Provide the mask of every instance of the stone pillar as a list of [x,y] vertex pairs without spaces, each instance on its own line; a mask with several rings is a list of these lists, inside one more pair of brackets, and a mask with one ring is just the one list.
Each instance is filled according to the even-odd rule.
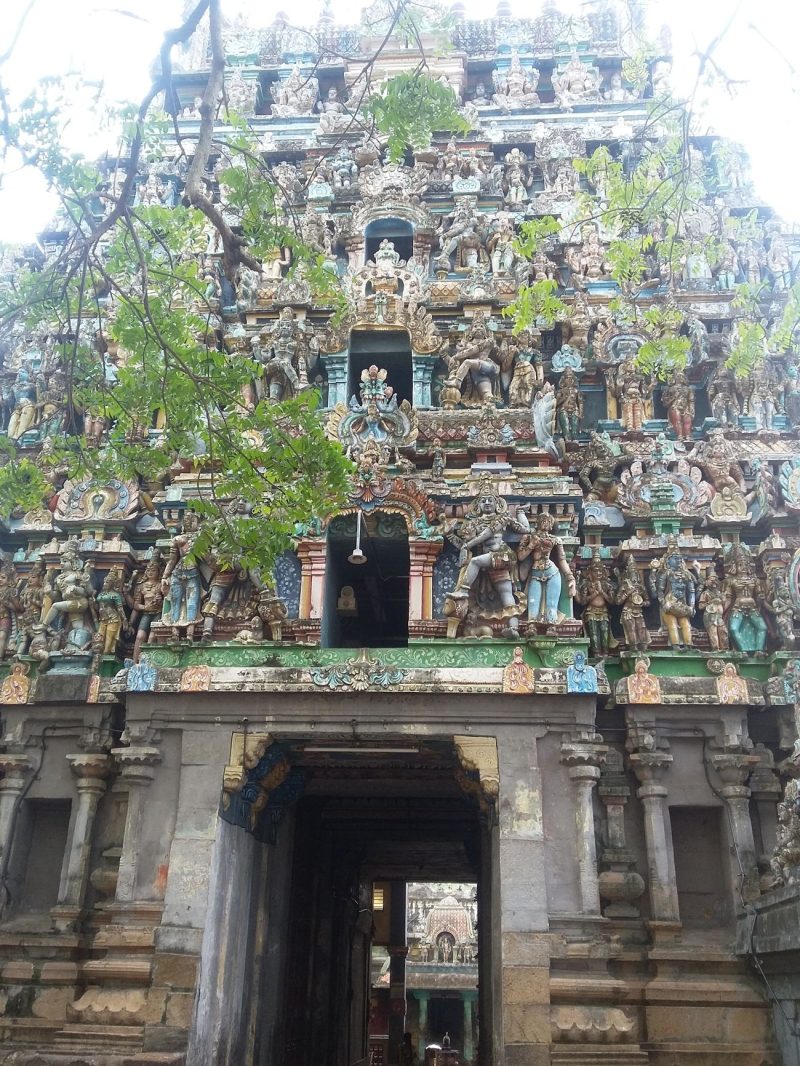
[[[487,919],[492,922],[491,941],[500,945],[500,959],[493,957],[493,987],[482,986],[482,994],[492,996],[492,1032],[482,1031],[482,1039],[493,1042],[493,1062],[519,1065],[549,1062],[549,1046],[551,1041],[549,929],[541,773],[538,766],[537,740],[545,729],[528,725],[497,727],[497,763],[501,769],[499,785],[497,853],[492,855],[492,864],[500,876],[492,888],[492,915],[481,914],[481,927]],[[503,980],[497,981],[498,963]]]
[[393,880],[389,882],[390,894],[390,911],[389,918],[390,940],[388,951],[390,958],[389,972],[390,984],[390,996],[388,1030],[388,1066],[399,1066],[402,1041],[405,1030],[406,1010],[406,959],[408,951],[407,942],[406,903],[406,885],[404,881]]
[[719,792],[724,799],[728,810],[729,843],[733,849],[732,862],[733,883],[736,887],[734,903],[737,907],[743,901],[752,901],[760,896],[760,887],[752,822],[750,816],[750,790],[744,783],[759,761],[758,757],[740,752],[725,752],[718,754],[712,754],[709,761],[720,781]]
[[413,994],[418,1003],[418,1027],[419,1031],[418,1040],[418,1060],[420,1064],[424,1063],[425,1048],[427,1041],[427,1019],[429,995],[429,991],[419,991],[415,990]]
[[770,858],[775,848],[777,836],[777,807],[781,794],[780,780],[775,769],[772,753],[762,744],[757,743],[752,754],[758,758],[759,762],[750,775],[749,784],[758,819],[758,860],[759,866],[770,880],[772,876],[769,865]]
[[323,614],[325,571],[327,547],[325,539],[301,541],[297,549],[297,554],[301,564],[301,583],[299,613],[299,619],[321,619]]
[[412,352],[413,382],[413,406],[417,409],[423,409],[432,407],[432,396],[431,389],[433,366],[437,360],[436,356],[421,354]]
[[600,767],[606,758],[607,748],[600,743],[602,737],[598,734],[587,733],[563,737],[561,748],[561,760],[567,767],[573,786],[575,797],[576,849],[579,871],[579,879],[582,913],[589,915],[600,915],[600,907],[593,804],[593,791],[600,776]]
[[342,352],[322,355],[321,358],[326,368],[328,384],[328,407],[333,408],[338,402],[347,403],[348,350]]
[[475,1050],[473,1036],[473,1003],[477,997],[477,993],[472,991],[466,991],[462,993],[463,1000],[464,1022],[464,1039],[462,1060],[470,1065],[474,1063]]
[[667,821],[669,816],[666,801],[668,790],[660,781],[674,759],[668,752],[652,750],[632,753],[629,757],[630,764],[640,783],[637,795],[643,804],[648,867],[648,879],[652,921],[678,923],[680,919],[671,835]]
[[68,844],[66,870],[60,886],[58,904],[51,912],[57,928],[66,930],[79,918],[83,907],[90,870],[89,865],[91,853],[93,828],[98,803],[106,788],[106,779],[112,771],[112,762],[109,755],[102,753],[80,753],[66,756],[75,777],[78,796],[77,807],[71,822],[71,834]]
[[121,770],[122,779],[128,784],[128,803],[125,828],[116,891],[116,902],[129,903],[136,899],[136,879],[147,786],[153,781],[156,766],[162,758],[156,747],[132,746],[113,749],[111,753],[117,760]]
[[409,622],[431,620],[433,612],[433,567],[442,547],[442,541],[433,541],[409,539],[410,570],[409,591]]
[[16,754],[0,754],[0,770],[4,775],[0,783],[0,862],[7,863],[7,853],[12,844],[17,808],[22,794],[33,768],[30,758],[26,755]]
[[598,793],[606,809],[606,823],[605,844],[600,857],[604,868],[599,877],[599,888],[601,899],[606,901],[603,911],[604,916],[612,918],[639,918],[640,912],[635,902],[641,897],[645,888],[644,881],[635,869],[635,861],[627,846],[625,826],[625,807],[630,797],[630,790],[624,773],[622,754],[613,748],[608,753],[605,764],[602,768]]

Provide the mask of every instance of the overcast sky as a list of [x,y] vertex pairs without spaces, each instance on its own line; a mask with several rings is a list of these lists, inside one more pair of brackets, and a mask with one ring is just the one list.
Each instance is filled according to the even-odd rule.
[[[733,87],[719,85],[702,88],[700,96],[708,129],[742,142],[750,157],[758,195],[790,223],[800,224],[800,200],[797,190],[800,167],[800,59],[795,55],[800,41],[800,3],[796,0],[649,0],[649,17],[654,30],[663,23],[671,28],[675,59],[673,81],[677,94],[690,92],[697,76],[697,52],[704,52],[725,27],[724,37],[712,55]],[[2,70],[3,79],[13,92],[24,93],[42,76],[75,72],[104,85],[108,98],[136,101],[147,89],[149,69],[165,29],[178,22],[186,0],[37,0],[11,59]],[[48,220],[52,205],[32,173],[5,174],[0,192],[0,241],[29,241]],[[259,23],[269,22],[277,9],[286,8],[298,24],[313,24],[322,5],[318,0],[295,0],[270,4],[260,0],[227,0],[225,12],[251,11]],[[2,0],[3,17],[0,21],[0,54],[6,50],[18,16],[30,0]],[[73,145],[91,150],[92,115],[83,107],[71,120]],[[353,0],[333,0],[333,11],[342,22],[352,21]],[[542,5],[536,0],[512,0],[513,13],[534,15]],[[489,8],[485,0],[466,0],[467,17],[483,17]],[[580,10],[592,5],[578,0],[560,0],[561,10]]]

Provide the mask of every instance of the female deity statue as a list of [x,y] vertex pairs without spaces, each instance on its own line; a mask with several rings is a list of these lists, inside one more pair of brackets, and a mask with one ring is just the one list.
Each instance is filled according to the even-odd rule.
[[161,588],[164,597],[162,620],[172,626],[174,638],[179,639],[181,627],[185,627],[187,640],[193,640],[194,629],[199,619],[200,600],[202,589],[201,576],[197,562],[191,558],[191,552],[199,532],[200,519],[196,513],[188,511],[184,514],[182,532],[173,537],[168,560],[162,577]]
[[662,400],[666,408],[670,424],[678,440],[690,439],[695,411],[694,391],[682,370],[677,369],[672,373],[669,383],[662,391]]
[[741,543],[732,547],[724,563],[725,578],[723,583],[728,609],[728,632],[731,644],[734,650],[749,654],[759,654],[765,652],[767,636],[767,626],[760,609],[762,597],[749,550]]
[[113,655],[120,635],[126,623],[125,611],[122,590],[122,571],[117,567],[113,567],[106,575],[101,592],[97,594],[96,599],[98,618],[98,626],[97,637],[101,653],[105,655]]
[[546,512],[538,514],[535,529],[521,538],[517,551],[517,560],[528,565],[520,567],[520,578],[527,583],[528,617],[530,621],[548,624],[556,624],[564,617],[559,610],[563,582],[566,582],[568,595],[573,598],[576,593],[575,579],[568,563],[561,538],[552,532],[555,525],[555,518]]

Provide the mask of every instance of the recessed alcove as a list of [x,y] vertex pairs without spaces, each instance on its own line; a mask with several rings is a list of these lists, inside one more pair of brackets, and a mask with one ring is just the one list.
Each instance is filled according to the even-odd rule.
[[348,399],[354,395],[358,398],[362,372],[373,364],[387,370],[386,384],[392,387],[399,403],[405,399],[413,403],[413,373],[410,341],[406,331],[354,331],[351,336],[349,352],[348,381]]
[[401,260],[409,260],[413,254],[413,227],[410,222],[393,217],[388,217],[374,220],[368,224],[365,230],[365,263],[373,260],[376,252],[384,239],[392,243]]
[[360,542],[365,561],[359,564],[348,561],[356,545],[356,515],[336,517],[330,524],[328,534],[325,599],[322,628],[322,644],[326,647],[405,647],[408,642],[410,560],[408,538],[404,520],[399,516],[380,513],[362,516]]

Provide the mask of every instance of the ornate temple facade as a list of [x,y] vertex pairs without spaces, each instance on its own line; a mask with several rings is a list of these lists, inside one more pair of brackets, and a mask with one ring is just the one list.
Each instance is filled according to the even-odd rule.
[[[192,553],[202,518],[192,509],[203,480],[179,462],[159,484],[66,482],[48,443],[68,426],[60,369],[45,339],[4,337],[2,429],[52,480],[48,505],[7,516],[0,526],[1,771],[0,1061],[18,1064],[345,1066],[422,1061],[431,1042],[438,1062],[507,1066],[760,1066],[797,1063],[792,1025],[798,990],[798,743],[800,575],[800,368],[793,348],[775,349],[745,378],[727,369],[738,282],[763,283],[777,317],[793,280],[800,242],[755,198],[740,155],[707,136],[691,139],[689,158],[713,191],[691,209],[691,233],[725,232],[724,219],[754,214],[750,237],[728,240],[714,262],[692,249],[677,268],[653,257],[643,306],[670,304],[691,347],[686,369],[660,382],[636,358],[647,336],[616,313],[603,224],[571,225],[577,196],[605,196],[573,163],[601,146],[633,169],[647,137],[650,101],[670,77],[668,55],[654,59],[641,93],[625,79],[625,22],[609,2],[584,17],[498,15],[425,37],[431,72],[454,89],[472,130],[388,163],[380,142],[355,127],[347,105],[382,35],[379,11],[367,26],[226,27],[227,98],[257,133],[283,202],[347,299],[336,320],[285,248],[229,285],[212,241],[203,254],[215,343],[233,359],[246,350],[264,367],[248,401],[280,400],[317,387],[325,428],[356,464],[347,505],[327,522],[309,514],[269,582]],[[567,314],[519,333],[504,313],[524,281],[553,279]],[[176,204],[185,175],[168,142],[162,158],[136,177],[136,203]],[[201,33],[179,76],[181,131],[191,137],[209,62]],[[523,221],[551,215],[560,225],[529,261],[514,241]],[[409,67],[407,40],[395,33],[374,64],[376,82]],[[98,445],[109,427],[87,412],[81,430]],[[108,351],[109,383],[124,352]]]

